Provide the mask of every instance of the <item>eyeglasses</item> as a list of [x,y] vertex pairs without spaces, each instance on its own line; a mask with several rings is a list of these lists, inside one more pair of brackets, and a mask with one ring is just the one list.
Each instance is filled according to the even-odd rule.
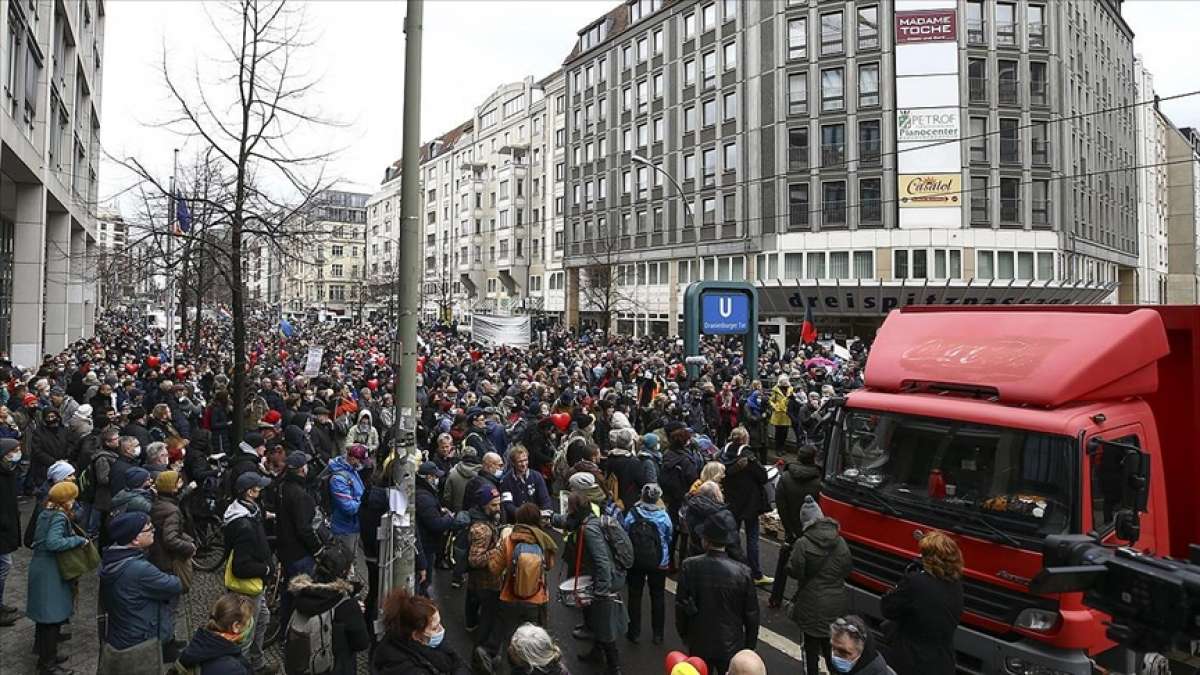
[[845,631],[857,635],[861,637],[865,637],[859,627],[853,623],[847,622],[845,618],[837,618],[830,626],[830,631]]

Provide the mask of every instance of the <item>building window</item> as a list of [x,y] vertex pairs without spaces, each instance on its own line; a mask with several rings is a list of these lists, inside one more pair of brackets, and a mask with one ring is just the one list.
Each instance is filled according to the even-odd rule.
[[859,7],[857,14],[857,29],[858,47],[860,51],[880,48],[879,33],[878,6]]
[[691,132],[695,130],[695,124],[696,118],[694,106],[688,106],[683,110],[684,126],[684,132]]
[[788,147],[789,171],[797,171],[807,169],[809,165],[809,130],[806,125],[805,127],[791,128],[788,133]]
[[1020,196],[1020,178],[1000,178],[1000,222],[1004,224],[1019,224],[1021,211]]
[[987,45],[987,25],[984,16],[984,5],[983,0],[968,0],[966,16],[967,18],[967,41],[969,45]]
[[799,72],[788,74],[788,111],[790,115],[799,115],[807,113],[807,72]]
[[331,267],[331,278],[341,278],[343,275],[343,265],[339,264],[332,264]]
[[869,179],[860,179],[859,185],[860,225],[882,225],[882,182],[880,178],[871,178]]
[[683,38],[686,40],[691,39],[695,36],[696,21],[694,12],[688,12],[683,17],[682,26]]
[[999,95],[998,100],[1001,105],[1019,105],[1019,93],[1018,62],[1010,60],[998,60],[998,89]]
[[702,150],[703,176],[705,186],[710,186],[715,184],[716,166],[716,150],[713,148]]
[[830,181],[822,184],[822,226],[844,226],[846,222],[846,181]]
[[702,26],[704,31],[706,32],[715,28],[716,22],[716,9],[715,4],[710,3],[702,8]]
[[646,112],[649,98],[648,95],[648,84],[644,79],[636,84],[636,99],[639,112]]
[[622,93],[622,107],[624,111],[629,111],[632,107],[632,89],[629,87],[624,87]]
[[737,114],[737,96],[736,92],[730,92],[723,95],[722,104],[723,111],[722,113],[724,121],[731,121],[735,119]]
[[1027,22],[1028,44],[1029,48],[1034,49],[1041,49],[1046,47],[1046,27],[1044,18],[1045,14],[1045,9],[1043,6],[1030,4],[1027,8]]
[[1031,160],[1034,165],[1046,165],[1050,164],[1049,153],[1048,121],[1033,121],[1029,127],[1031,139]]
[[1011,3],[999,2],[995,6],[996,24],[996,37],[997,45],[1002,46],[1015,46],[1017,42],[1016,39],[1016,26],[1015,22],[1016,10],[1016,5]]
[[664,139],[664,121],[662,117],[658,117],[653,120],[652,137],[654,142],[662,142]]
[[1019,164],[1021,160],[1020,153],[1019,120],[1010,118],[1001,118],[999,122],[1000,162],[1007,164]]
[[[809,183],[794,183],[789,185],[789,228],[796,229],[809,226]],[[798,271],[796,275],[798,277],[800,273]]]
[[1030,183],[1031,215],[1031,221],[1033,225],[1046,226],[1050,224],[1049,180],[1035,180]]
[[839,54],[843,52],[844,46],[843,13],[840,11],[821,14],[821,55]]
[[647,38],[644,37],[637,40],[636,44],[637,46],[637,58],[639,63],[648,60],[649,56],[649,42]]
[[711,197],[702,199],[702,221],[704,225],[713,225],[716,221],[716,199]]
[[702,103],[702,126],[706,127],[715,125],[717,116],[716,99],[708,99]]
[[662,73],[656,73],[652,79],[652,87],[653,97],[657,99],[662,98],[663,94],[663,83],[664,79]]
[[987,61],[984,59],[968,59],[969,98],[970,103],[988,103],[987,71]]
[[688,154],[683,157],[683,165],[684,181],[695,180],[695,155],[691,153]]
[[859,107],[874,107],[879,105],[879,64],[873,63],[860,65],[858,71],[859,99]]
[[821,126],[821,168],[838,168],[845,165],[845,126],[841,123]]
[[723,165],[725,172],[735,172],[737,168],[737,143],[728,143],[723,146],[724,153],[723,160]]
[[683,67],[683,76],[684,86],[689,86],[695,83],[695,63],[694,59],[689,59],[684,62]]
[[969,136],[968,140],[969,154],[969,158],[971,162],[986,162],[988,159],[987,117],[971,117],[969,121]]
[[828,111],[840,110],[844,108],[844,69],[839,67],[821,70],[822,111]]
[[730,42],[723,45],[723,52],[724,70],[731,70],[736,68],[737,60],[737,46],[736,42]]
[[702,59],[702,64],[705,89],[711,88],[715,86],[715,82],[717,69],[717,61],[715,51],[711,51],[703,54]]
[[663,53],[664,43],[664,32],[660,29],[653,32],[653,44],[654,54],[658,55]]
[[858,142],[859,164],[866,166],[878,166],[881,161],[882,146],[881,141],[881,120],[865,120],[858,123]]
[[826,254],[823,252],[808,252],[806,258],[807,273],[806,278],[813,279],[821,279],[826,278]]
[[973,176],[971,179],[970,204],[971,202],[971,222],[978,224],[990,224],[989,189],[988,177]]
[[1030,73],[1030,104],[1043,106],[1048,104],[1048,95],[1047,64],[1043,62],[1032,61],[1029,63]]
[[788,59],[804,59],[807,55],[807,19],[803,18],[793,18],[788,21]]

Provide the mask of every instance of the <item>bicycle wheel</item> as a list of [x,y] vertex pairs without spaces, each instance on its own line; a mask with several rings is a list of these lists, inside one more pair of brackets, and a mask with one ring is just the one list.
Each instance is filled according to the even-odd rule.
[[205,519],[193,526],[193,533],[196,543],[196,552],[192,559],[192,565],[196,570],[206,572],[214,572],[220,569],[225,561],[225,550],[222,529],[218,523]]
[[264,649],[273,645],[280,641],[285,627],[281,624],[279,612],[279,602],[284,591],[279,574],[279,570],[275,570],[264,582],[267,606],[269,611],[269,618],[263,641]]

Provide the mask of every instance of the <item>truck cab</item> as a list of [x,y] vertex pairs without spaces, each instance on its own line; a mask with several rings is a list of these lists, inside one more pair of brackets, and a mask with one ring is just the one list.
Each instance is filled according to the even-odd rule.
[[1037,595],[1028,586],[1042,566],[1042,542],[1047,535],[1097,533],[1103,542],[1165,555],[1180,554],[1195,537],[1196,497],[1186,483],[1198,468],[1191,446],[1196,436],[1196,339],[1200,308],[1060,307],[967,309],[911,308],[892,312],[878,333],[866,366],[866,387],[849,395],[828,436],[822,509],[839,522],[855,561],[849,587],[852,611],[879,619],[881,598],[916,560],[918,539],[933,528],[949,533],[964,554],[964,610],[955,640],[960,672],[1024,675],[1086,674],[1099,665],[1124,665],[1124,655],[1105,636],[1104,615],[1084,606],[1080,594]]

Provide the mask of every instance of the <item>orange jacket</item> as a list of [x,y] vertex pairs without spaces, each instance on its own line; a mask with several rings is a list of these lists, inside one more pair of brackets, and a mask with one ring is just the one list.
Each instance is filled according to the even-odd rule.
[[488,564],[492,573],[503,577],[500,601],[512,603],[516,602],[539,605],[549,602],[549,593],[546,586],[532,598],[519,599],[512,593],[512,581],[508,576],[508,569],[511,562],[514,547],[517,542],[535,543],[542,547],[545,560],[546,584],[549,585],[549,570],[553,568],[556,560],[557,544],[542,530],[526,525],[516,525],[510,535],[504,538],[499,546],[493,551]]

